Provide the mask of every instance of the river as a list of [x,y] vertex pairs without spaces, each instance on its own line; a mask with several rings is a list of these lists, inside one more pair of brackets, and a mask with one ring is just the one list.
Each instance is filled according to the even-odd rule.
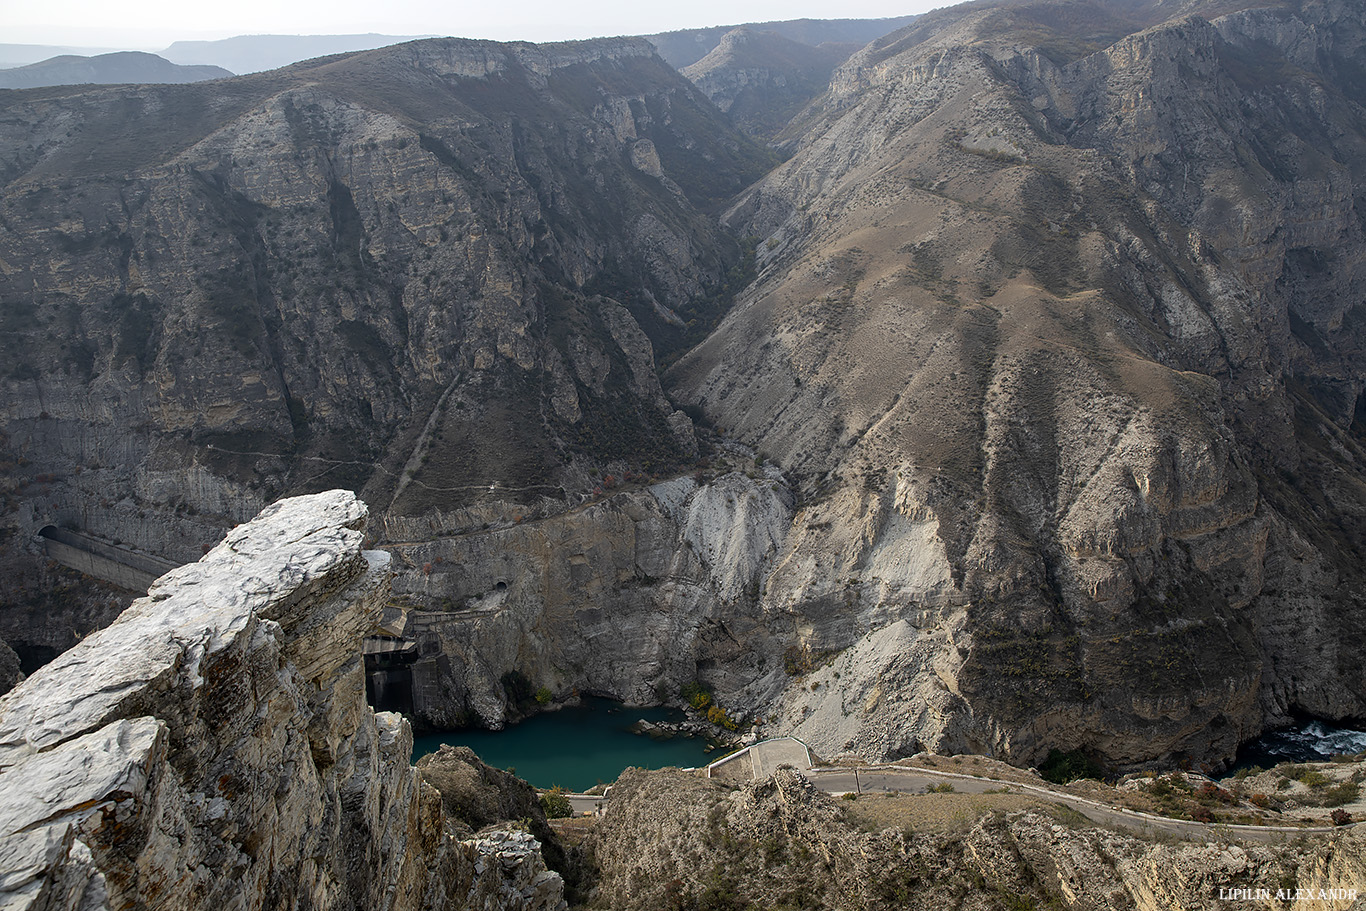
[[496,767],[514,769],[517,775],[535,786],[545,788],[559,785],[576,793],[599,783],[611,783],[626,767],[662,768],[670,766],[697,767],[723,755],[719,752],[706,753],[706,739],[677,737],[661,741],[631,733],[629,727],[640,718],[654,722],[683,720],[683,713],[669,708],[628,708],[607,700],[584,697],[581,705],[543,713],[499,731],[472,729],[416,737],[412,759],[434,752],[444,743],[471,747],[484,762]]
[[1291,726],[1270,731],[1239,748],[1234,769],[1256,766],[1270,768],[1281,762],[1325,761],[1338,754],[1354,755],[1366,751],[1366,731],[1342,727],[1318,720],[1304,720]]

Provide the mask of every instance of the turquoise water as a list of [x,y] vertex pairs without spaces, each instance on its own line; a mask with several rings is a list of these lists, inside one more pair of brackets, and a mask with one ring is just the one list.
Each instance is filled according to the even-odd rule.
[[612,782],[629,766],[649,768],[701,766],[723,754],[703,752],[708,744],[704,738],[675,738],[659,741],[629,732],[629,727],[640,718],[655,722],[684,720],[681,711],[664,708],[628,708],[606,700],[585,698],[582,705],[538,715],[498,732],[473,729],[416,737],[413,760],[437,750],[442,743],[469,746],[484,762],[499,768],[514,767],[517,775],[537,787],[546,788],[559,785],[576,792],[600,783]]

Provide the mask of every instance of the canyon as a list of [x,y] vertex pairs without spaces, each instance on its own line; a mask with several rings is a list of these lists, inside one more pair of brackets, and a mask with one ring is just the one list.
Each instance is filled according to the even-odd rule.
[[[1323,908],[1351,907],[1366,866],[1366,829],[1287,833],[1267,844],[1213,828],[1202,837],[1154,838],[1094,825],[1075,809],[1000,789],[977,794],[852,794],[836,799],[787,766],[759,781],[729,782],[679,770],[628,770],[604,799],[605,812],[586,829],[551,826],[532,787],[462,749],[446,747],[411,766],[412,732],[405,718],[367,706],[360,641],[385,606],[394,562],[390,554],[364,548],[370,512],[350,491],[336,490],[281,500],[230,533],[199,560],[166,574],[116,620],[38,670],[0,701],[0,903],[6,908],[345,908],[530,911],[588,908],[853,908],[1026,907],[1052,903],[1079,908],[1217,908],[1234,889],[1288,890]],[[1017,769],[922,754],[921,763],[959,767],[960,780]],[[1341,781],[1364,773],[1359,762],[1338,765]]]
[[655,705],[697,682],[744,728],[802,736],[818,753],[890,760],[928,750],[1036,764],[1052,749],[1086,751],[1111,768],[1230,762],[1239,744],[1301,712],[1335,720],[1366,717],[1362,581],[1366,404],[1362,341],[1366,30],[1360,6],[1343,2],[1157,4],[1102,1],[958,6],[925,15],[843,58],[761,30],[731,32],[680,74],[643,38],[541,45],[434,38],[218,82],[179,86],[59,87],[0,93],[0,463],[2,585],[0,676],[42,675],[41,662],[93,639],[131,599],[49,565],[32,542],[49,527],[192,566],[230,529],[284,498],[346,487],[374,509],[365,546],[387,554],[391,588],[360,635],[393,660],[370,674],[424,727],[501,726],[535,708],[509,690],[510,674],[559,702],[587,693]]

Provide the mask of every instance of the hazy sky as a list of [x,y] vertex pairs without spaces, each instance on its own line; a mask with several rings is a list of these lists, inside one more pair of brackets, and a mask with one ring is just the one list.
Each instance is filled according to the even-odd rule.
[[656,32],[734,23],[805,18],[876,18],[918,13],[954,0],[754,0],[741,4],[716,0],[659,3],[612,0],[587,4],[552,0],[486,0],[476,3],[465,0],[232,0],[222,3],[188,0],[132,0],[123,3],[106,0],[0,0],[0,42],[160,49],[176,39],[211,39],[243,34],[345,34],[375,32],[392,35],[453,35],[463,37],[541,41]]

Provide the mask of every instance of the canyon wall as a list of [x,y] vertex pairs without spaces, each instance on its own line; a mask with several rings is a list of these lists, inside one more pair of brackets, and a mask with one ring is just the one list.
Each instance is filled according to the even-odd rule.
[[759,275],[718,329],[666,373],[667,389],[779,464],[803,499],[767,583],[762,616],[800,630],[799,645],[834,662],[802,680],[756,679],[748,694],[816,749],[898,757],[925,747],[1039,761],[1049,748],[1087,747],[1114,764],[1229,760],[1240,742],[1300,712],[1342,719],[1366,715],[1361,651],[1366,379],[1360,319],[1366,278],[1366,137],[1359,103],[1366,31],[1359,4],[1190,5],[1181,12],[1096,1],[1059,9],[1049,4],[967,5],[937,11],[863,49],[835,70],[829,91],[798,118],[805,130],[798,152],[739,198],[724,220],[757,238]]

